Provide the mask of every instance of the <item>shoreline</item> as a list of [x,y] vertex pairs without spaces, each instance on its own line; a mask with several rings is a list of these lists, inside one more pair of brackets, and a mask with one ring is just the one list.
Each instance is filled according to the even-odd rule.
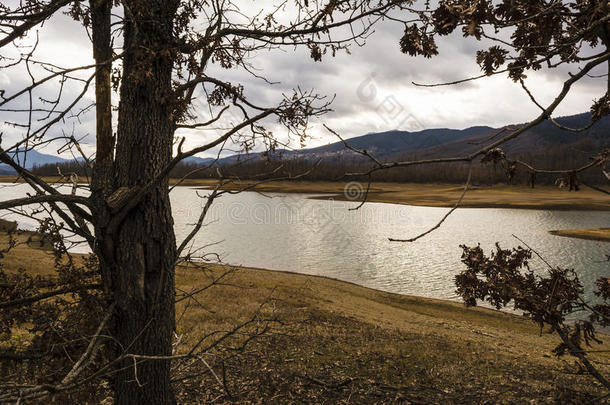
[[[176,273],[180,272],[191,267],[205,267],[210,269],[214,272],[221,272],[233,269],[240,273],[259,274],[266,274],[270,280],[280,280],[285,278],[299,280],[307,280],[314,279],[321,282],[325,282],[335,285],[341,285],[345,287],[365,290],[372,294],[388,296],[393,298],[426,303],[430,305],[469,311],[482,311],[491,316],[508,316],[520,322],[526,319],[509,308],[498,310],[484,303],[480,303],[474,307],[466,307],[462,301],[458,299],[437,298],[389,291],[329,276],[285,270],[221,263],[192,262],[192,263],[179,262],[176,266]],[[17,230],[15,234],[28,242],[17,249],[18,256],[22,256],[27,252],[41,252],[34,255],[52,258],[49,247],[38,236],[37,232],[26,230]],[[7,233],[3,228],[8,221],[0,219],[0,245],[5,242]],[[86,257],[86,253],[71,253],[73,257],[81,258]],[[8,268],[14,267],[14,262],[10,260],[12,255],[8,255]],[[597,332],[610,335],[610,330],[601,330]],[[52,261],[48,261],[47,268],[51,267]],[[45,263],[44,259],[37,264]],[[41,272],[34,270],[35,275]]]
[[[314,280],[350,289],[358,289],[372,294],[385,296],[400,300],[409,300],[466,311],[482,312],[491,316],[509,317],[515,321],[522,322],[530,320],[509,310],[499,310],[479,304],[474,307],[466,307],[463,301],[392,292],[329,276],[291,271],[222,263],[190,262],[177,262],[176,267],[176,272],[181,273],[191,268],[206,268],[215,273],[233,270],[243,274],[252,274],[265,275],[261,278],[273,280],[292,279],[306,281]],[[38,232],[18,229],[15,233],[22,244],[13,249],[14,253],[9,253],[5,259],[17,255],[21,261],[25,252],[39,258],[48,258],[50,264],[53,259],[51,248],[38,238]],[[32,261],[33,267],[23,267],[28,271],[32,271],[36,274],[44,274],[40,271],[37,271],[34,267],[41,267],[46,270],[53,266],[48,266],[45,259]],[[0,219],[0,244],[5,243],[7,233],[2,227],[7,221]],[[84,253],[70,253],[73,257],[81,259],[88,255]],[[7,270],[14,270],[14,262],[9,260]]]
[[[222,271],[230,269],[235,269],[241,272],[265,273],[273,276],[270,278],[280,278],[284,277],[293,278],[300,278],[304,279],[311,278],[321,281],[326,281],[352,287],[366,290],[372,293],[381,294],[388,294],[397,297],[404,297],[438,303],[443,303],[464,308],[463,304],[457,301],[447,299],[435,298],[391,292],[367,286],[350,281],[342,280],[334,277],[291,271],[222,263],[192,262],[178,262],[176,266],[176,271],[181,271],[189,267],[207,267],[215,271]],[[51,250],[48,246],[41,243],[37,232],[28,230],[17,229],[14,233],[20,242],[18,246],[12,249],[16,253],[9,253],[6,258],[16,255],[25,258],[25,254],[30,253],[35,256],[43,257],[48,256],[51,258]],[[8,241],[6,227],[13,229],[12,225],[15,221],[8,221],[0,218],[0,246]],[[512,316],[518,316],[504,311],[483,307],[476,307],[497,314],[509,314]],[[83,258],[88,254],[82,253],[71,253],[71,255],[77,258]],[[10,269],[15,266],[10,261],[7,266]],[[34,261],[35,265],[42,265],[38,261]],[[35,270],[33,267],[25,269],[30,271]],[[43,267],[49,268],[43,264]]]
[[[578,192],[571,192],[548,186],[539,186],[533,189],[525,186],[493,185],[495,186],[472,186],[465,195],[459,208],[495,208],[543,210],[610,211],[610,198],[593,190],[582,190]],[[455,205],[463,191],[463,186],[458,184],[410,183],[372,183],[367,198],[367,202],[450,208]],[[362,201],[366,193],[367,184],[355,182],[340,183],[334,182],[297,182],[281,181],[256,186],[251,191],[310,194],[326,194],[322,196],[314,196],[309,198],[322,199],[331,198],[341,201],[352,201],[356,204]],[[202,180],[191,183],[184,186],[198,187],[209,189],[215,185],[215,181]],[[226,190],[237,191],[254,183],[245,181],[222,187]],[[348,198],[345,192],[355,193],[356,198]]]
[[[478,306],[469,309],[459,302],[387,292],[330,277],[277,270],[210,264],[183,263],[176,267],[177,298],[186,296],[195,291],[206,291],[193,301],[179,300],[175,311],[181,314],[176,325],[176,335],[183,337],[182,346],[188,348],[211,330],[227,330],[245,322],[258,312],[277,318],[270,335],[254,341],[249,346],[251,352],[267,354],[263,356],[245,356],[229,364],[232,381],[243,378],[258,387],[285,380],[287,376],[304,375],[331,383],[336,376],[357,376],[359,381],[373,381],[364,391],[371,392],[371,387],[388,386],[406,387],[421,396],[417,403],[445,403],[450,392],[452,403],[468,403],[481,392],[480,402],[520,403],[529,398],[547,398],[555,392],[558,386],[584,390],[594,397],[602,394],[588,376],[563,374],[552,351],[560,341],[556,336],[542,333],[535,323],[519,315]],[[19,245],[2,259],[5,271],[12,272],[22,267],[32,275],[50,275],[54,259],[52,253],[36,244],[31,246]],[[610,365],[610,345],[605,343],[594,348],[602,351],[590,354],[592,359]],[[366,402],[391,401],[396,392],[368,396]],[[318,395],[306,383],[300,392],[305,396]],[[206,287],[219,276],[223,276],[223,283]],[[0,231],[0,242],[5,243],[8,235]],[[610,367],[603,365],[601,370],[606,373]],[[273,402],[271,394],[264,402]],[[26,239],[29,233],[17,236]]]
[[580,229],[575,229],[553,230],[549,231],[549,233],[556,236],[565,237],[576,238],[586,240],[596,241],[603,242],[610,242],[610,228],[582,228]]
[[[522,185],[496,185],[492,186],[471,186],[459,207],[464,208],[506,208],[552,210],[585,210],[610,211],[610,199],[602,194],[593,190],[582,190],[578,192],[571,192],[550,186],[539,186],[533,189]],[[372,183],[367,198],[367,202],[374,202],[436,207],[453,207],[463,192],[463,185],[455,184],[429,183]],[[358,182],[300,181],[296,182],[280,181],[257,185],[252,191],[267,192],[321,194],[327,194],[335,200],[361,202],[366,193],[367,184]],[[188,180],[182,185],[209,189],[216,184],[216,180]],[[222,189],[236,191],[253,184],[255,182],[243,181],[227,185]],[[354,194],[356,198],[347,198],[346,191]]]
[[[423,302],[429,304],[450,307],[455,309],[481,311],[493,316],[508,316],[515,320],[524,321],[523,317],[509,311],[498,310],[485,306],[467,307],[461,301],[392,292],[333,277],[285,270],[272,269],[223,263],[187,262],[179,262],[176,266],[176,272],[180,273],[192,268],[204,267],[210,269],[214,272],[222,272],[233,269],[244,274],[262,274],[264,279],[276,280],[289,279],[306,281],[312,280],[344,287],[350,289],[357,289],[365,291],[371,294],[388,296],[397,299],[404,299]],[[43,274],[52,267],[51,263],[54,259],[50,247],[42,242],[36,231],[18,230],[14,234],[21,243],[3,258],[7,260],[6,266],[7,270],[14,270],[21,262],[26,263],[25,256],[30,257],[32,261],[29,266],[24,266],[25,270],[34,274]],[[0,246],[7,242],[8,238],[4,226],[12,222],[0,219]],[[88,254],[80,253],[70,253],[74,258],[83,259]]]
[[[494,186],[472,186],[465,195],[459,208],[528,209],[535,210],[610,211],[610,198],[594,190],[584,189],[575,193],[549,186],[539,186],[533,189],[522,185],[496,185]],[[454,184],[410,183],[372,183],[366,199],[369,203],[382,203],[447,208],[453,207],[463,193],[463,186]],[[307,181],[276,181],[257,185],[250,190],[255,192],[282,193],[315,194],[307,198],[318,199],[330,199],[353,202],[355,206],[366,196],[367,183],[351,182]],[[548,231],[553,235],[591,240],[610,241],[610,227],[597,229],[573,229]],[[209,190],[217,184],[217,179],[187,179],[179,184],[185,187],[197,187]],[[224,187],[224,190],[237,191],[256,183],[250,181],[232,182]],[[10,176],[0,176],[0,183],[15,180]],[[45,181],[57,183],[60,179],[56,177],[47,177]],[[170,179],[170,184],[176,184],[179,179]]]
[[[492,186],[471,186],[459,207],[464,208],[504,208],[550,210],[581,210],[610,211],[610,198],[596,191],[584,188],[577,192],[571,192],[551,186],[539,186],[532,188],[521,185],[494,185]],[[463,185],[443,183],[388,183],[380,182],[371,184],[367,199],[368,202],[374,202],[436,207],[453,207],[463,192]],[[300,181],[284,181],[286,180],[255,185],[250,191],[307,194],[326,194],[335,200],[361,202],[366,192],[367,186],[366,182]],[[179,184],[185,187],[199,187],[203,189],[209,189],[217,184],[217,179],[187,179]],[[223,190],[237,191],[256,183],[252,181],[237,181],[222,187]],[[0,183],[12,183],[15,177],[9,176],[0,176]],[[56,177],[43,177],[47,182],[58,183],[60,179]],[[345,194],[347,190],[355,198],[347,198]],[[175,185],[179,179],[170,179],[170,184]]]

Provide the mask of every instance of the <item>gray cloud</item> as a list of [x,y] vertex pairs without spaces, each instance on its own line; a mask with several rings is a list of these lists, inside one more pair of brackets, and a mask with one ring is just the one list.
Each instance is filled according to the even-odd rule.
[[[440,127],[462,128],[475,125],[499,126],[529,120],[538,114],[538,109],[520,87],[505,76],[500,76],[448,87],[425,88],[414,86],[411,82],[434,83],[452,81],[481,73],[475,62],[476,51],[487,47],[490,43],[464,39],[459,32],[439,40],[440,55],[431,59],[413,58],[399,52],[398,42],[404,28],[399,24],[387,21],[379,24],[364,47],[352,46],[350,56],[341,51],[335,58],[324,54],[322,62],[313,62],[306,48],[259,51],[251,61],[256,72],[277,84],[270,84],[240,69],[224,70],[213,64],[209,73],[221,80],[244,84],[246,95],[252,102],[263,105],[275,105],[282,99],[282,93],[288,93],[298,86],[304,90],[314,89],[330,97],[336,96],[332,112],[322,119],[312,120],[310,147],[337,140],[321,127],[324,122],[348,137],[378,131]],[[92,61],[89,40],[83,27],[63,15],[48,22],[40,31],[41,44],[37,53],[40,57],[65,66],[74,66]],[[569,72],[576,70],[577,66],[568,66],[558,69],[544,69],[530,74],[527,82],[541,102],[548,103],[556,96]],[[588,110],[592,100],[601,96],[605,87],[603,80],[590,78],[578,85],[558,110],[556,115],[568,115]],[[78,134],[93,134],[87,139],[88,151],[92,151],[94,124],[93,114],[89,113],[61,124],[54,133],[75,128]],[[0,87],[10,93],[28,84],[29,77],[19,68],[8,71],[0,69]],[[212,139],[222,128],[210,131],[188,131],[187,146],[192,147]],[[3,146],[23,135],[21,129],[5,125],[1,129],[4,133]],[[53,98],[58,86],[56,81],[40,90],[36,97]],[[265,122],[281,140],[288,141],[286,133],[273,119]],[[0,111],[0,121],[15,120],[15,114]],[[66,90],[66,101],[81,91],[74,86]],[[206,104],[197,104],[203,120],[209,117]],[[27,99],[21,98],[12,108],[27,107]],[[595,73],[605,74],[605,68]],[[87,102],[92,101],[92,95],[88,95]],[[292,145],[297,148],[298,143],[293,140]],[[371,88],[376,94],[371,98]]]

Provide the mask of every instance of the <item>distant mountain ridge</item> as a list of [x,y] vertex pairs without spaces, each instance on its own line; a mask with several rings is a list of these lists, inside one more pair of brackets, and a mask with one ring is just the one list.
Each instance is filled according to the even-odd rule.
[[[461,130],[445,128],[430,129],[414,132],[394,130],[377,133],[372,133],[347,139],[346,140],[350,147],[360,150],[365,150],[380,158],[431,149],[462,140],[466,138],[476,137],[491,132],[493,128],[486,126],[476,126]],[[347,157],[354,157],[359,156],[347,147],[341,140],[327,145],[299,150],[278,149],[270,155],[275,158],[300,158],[309,160],[328,159],[335,160]],[[253,160],[257,158],[234,155],[219,160],[219,165],[235,163],[239,160]]]
[[[24,165],[26,169],[31,169],[36,166],[41,166],[47,164],[66,163],[71,161],[74,159],[66,159],[53,155],[41,153],[35,150],[30,150],[26,152],[21,150],[16,153],[12,153],[11,155],[15,161],[21,165]],[[0,175],[10,175],[16,173],[8,164],[0,164]]]
[[[514,128],[524,124],[517,124],[495,129],[488,126],[476,126],[460,130],[444,128],[430,129],[414,132],[395,130],[358,136],[346,140],[351,147],[361,150],[366,150],[381,160],[390,161],[412,156],[423,158],[458,156],[475,151],[491,140],[497,140],[508,132],[500,133],[502,129]],[[501,146],[509,154],[520,154],[537,152],[542,153],[553,148],[563,148],[567,150],[574,150],[580,153],[597,152],[605,148],[610,148],[610,117],[604,117],[591,128],[581,132],[572,132],[560,129],[549,120],[525,132],[521,136]],[[361,156],[346,148],[341,140],[324,146],[297,150],[278,150],[270,154],[274,159],[337,160],[345,158],[356,159]],[[47,164],[64,163],[72,160],[33,151],[29,151],[25,160],[27,169]],[[576,128],[586,127],[590,122],[590,113],[585,113],[557,118],[556,122],[565,127]],[[254,161],[267,158],[258,154],[251,154],[249,157],[234,155],[220,159],[216,165],[229,165],[241,161]],[[188,164],[198,166],[212,164],[215,159],[192,156],[184,160]],[[5,174],[13,170],[8,166],[0,163],[0,174]],[[24,153],[20,151],[17,155],[20,162],[24,161]]]
[[[491,142],[498,140],[523,124],[516,124],[498,128],[483,126],[476,126],[460,130],[443,128],[412,132],[395,130],[379,133],[373,133],[345,140],[352,147],[359,150],[366,150],[379,159],[387,161],[397,160],[407,156],[423,158],[433,158],[463,155],[474,152]],[[542,153],[553,148],[572,149],[581,153],[595,153],[605,148],[610,148],[610,116],[605,116],[586,131],[576,132],[561,129],[551,121],[546,121],[531,129],[526,131],[517,138],[503,144],[501,148],[512,155]],[[357,158],[359,155],[345,147],[342,140],[325,146],[294,151],[281,150],[276,153],[288,157],[299,157],[307,159],[330,159],[346,157]],[[574,129],[586,128],[590,123],[591,116],[588,112],[576,115],[557,118],[555,121],[562,126]]]
[[[610,148],[610,116],[605,116],[588,129],[580,132],[575,132],[559,128],[556,124],[548,120],[525,132],[518,137],[499,146],[510,155],[528,155],[532,156],[543,155],[550,150],[563,150],[566,154],[570,151],[581,154],[597,153],[606,148]],[[523,124],[516,124],[498,128],[433,147],[420,149],[417,154],[422,158],[455,156],[473,153],[491,142],[498,140]],[[591,123],[591,115],[586,113],[558,118],[554,122],[564,127],[574,129],[586,128]],[[393,158],[397,156],[389,156]]]
[[[68,159],[53,155],[41,153],[35,150],[31,150],[26,153],[22,151],[12,154],[13,158],[21,165],[25,164],[26,169],[30,170],[35,167],[51,164],[59,164],[72,162],[76,159]],[[187,163],[197,165],[209,164],[215,160],[211,158],[202,158],[195,156],[191,156],[183,160]],[[0,175],[12,175],[16,173],[8,164],[0,164]],[[78,161],[83,161],[83,159],[79,157]]]

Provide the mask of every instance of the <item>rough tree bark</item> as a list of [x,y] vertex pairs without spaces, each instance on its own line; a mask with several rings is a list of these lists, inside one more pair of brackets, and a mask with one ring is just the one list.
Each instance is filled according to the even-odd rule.
[[[111,123],[109,65],[102,63],[109,60],[110,0],[93,0],[94,11],[92,22],[95,56],[98,64],[96,90],[97,104],[97,157],[94,168],[92,198],[96,220],[96,250],[100,259],[101,271],[105,287],[116,304],[112,335],[117,341],[117,357],[125,353],[160,356],[169,356],[172,352],[172,337],[175,325],[174,312],[174,262],[176,249],[167,178],[160,180],[126,215],[111,211],[107,204],[109,196],[116,190],[136,189],[152,182],[171,159],[174,129],[172,117],[171,90],[172,60],[167,48],[172,39],[173,21],[178,5],[177,1],[158,0],[152,1],[125,1],[126,18],[123,69],[123,79],[121,84],[115,154]],[[128,358],[117,364],[114,380],[115,404],[175,404],[170,384],[170,361],[147,361],[136,364]]]
[[[568,6],[561,2],[531,2],[532,8],[479,0],[475,7],[465,0],[439,4],[424,11],[411,9],[413,1],[355,1],[299,0],[249,16],[230,1],[138,0],[89,0],[90,10],[73,0],[47,0],[0,7],[0,48],[12,43],[65,8],[74,19],[91,28],[96,71],[96,152],[89,199],[61,193],[14,161],[10,155],[20,148],[49,145],[44,135],[84,100],[91,78],[81,79],[91,66],[63,68],[33,59],[35,47],[21,56],[2,69],[18,69],[35,65],[47,73],[7,98],[0,88],[0,106],[5,114],[11,111],[24,117],[15,127],[23,129],[24,138],[8,148],[0,148],[0,159],[21,174],[40,195],[1,202],[2,209],[45,203],[66,222],[67,228],[88,241],[99,260],[102,281],[113,316],[110,327],[116,353],[108,353],[110,361],[117,359],[111,372],[116,404],[175,404],[170,382],[170,360],[174,322],[174,265],[177,253],[169,196],[168,179],[163,176],[182,159],[221,145],[234,135],[246,150],[258,139],[270,150],[281,144],[264,126],[262,120],[271,115],[302,141],[307,139],[307,121],[330,110],[327,101],[317,93],[297,91],[273,105],[257,105],[245,99],[242,83],[229,83],[203,73],[209,61],[224,69],[240,68],[256,76],[248,59],[259,51],[285,47],[307,47],[315,61],[345,49],[348,43],[369,37],[373,25],[385,15],[406,25],[400,44],[402,53],[430,57],[439,53],[434,39],[464,28],[464,35],[482,39],[485,28],[512,31],[511,43],[495,38],[500,43],[476,54],[484,75],[444,84],[455,84],[505,72],[515,81],[524,81],[526,72],[561,57],[562,61],[552,66],[580,62],[580,69],[566,80],[556,98],[543,108],[527,90],[527,94],[543,110],[537,118],[499,137],[503,129],[469,155],[442,158],[381,163],[365,151],[351,150],[368,158],[375,164],[361,173],[350,173],[350,177],[367,176],[386,170],[443,163],[470,162],[480,158],[493,158],[501,146],[550,118],[575,84],[610,59],[609,53],[589,54],[602,41],[608,48],[610,16],[606,2],[577,2]],[[230,108],[243,120],[210,142],[187,151],[171,161],[175,127],[209,129]],[[47,111],[51,102],[31,93],[61,76],[62,81],[57,102],[62,98],[63,80],[83,86],[81,94],[62,111],[50,114],[39,124],[32,123],[32,114],[23,114],[20,97],[29,96],[31,112]],[[116,138],[113,134],[111,68],[115,57],[122,72]],[[570,170],[539,170],[525,162],[513,161],[533,173],[574,175],[604,165],[608,155],[603,151],[588,165]],[[68,388],[64,380],[74,382],[84,367],[70,370],[65,378],[52,385],[35,385],[25,393],[35,398]],[[196,89],[203,91],[210,108],[206,114],[185,114]],[[608,93],[591,107],[595,120],[609,113]],[[20,381],[5,398],[25,398]],[[122,55],[113,55],[112,38],[125,47]],[[129,354],[157,357],[135,364]],[[95,226],[93,238],[85,221]],[[343,31],[337,39],[330,36],[330,32]],[[76,219],[59,207],[61,201]],[[43,108],[33,108],[35,98]],[[111,18],[113,3],[118,12]]]
[[110,246],[105,249],[105,229],[109,221],[109,211],[106,205],[106,199],[112,191],[113,185],[113,176],[114,142],[112,130],[111,93],[111,64],[110,60],[112,56],[111,39],[111,14],[112,0],[90,0],[93,55],[97,65],[95,80],[96,104],[96,158],[92,173],[91,190],[92,214],[94,218],[96,240],[94,249],[101,263],[101,269],[106,271],[101,275],[107,296],[111,290],[109,274],[110,263],[105,258],[111,259],[112,255]]

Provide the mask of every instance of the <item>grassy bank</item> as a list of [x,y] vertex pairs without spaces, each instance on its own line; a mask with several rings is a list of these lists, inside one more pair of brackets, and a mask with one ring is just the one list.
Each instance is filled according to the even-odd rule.
[[[610,210],[610,199],[607,195],[585,188],[578,192],[571,192],[548,186],[538,186],[534,189],[524,186],[495,185],[486,187],[478,186],[471,187],[461,204],[462,207],[477,208],[512,208],[535,209],[576,210]],[[463,191],[463,186],[452,184],[377,183],[373,183],[369,191],[367,201],[437,207],[450,207],[454,205]],[[254,190],[264,192],[327,194],[338,200],[347,200],[344,191],[347,183],[324,181],[279,181],[257,185]],[[188,179],[180,183],[185,186],[207,188],[214,187],[218,182],[213,179]],[[360,197],[355,200],[361,200],[367,187],[367,183],[356,183],[349,186],[350,190]],[[228,184],[225,189],[239,190],[254,183],[244,181]],[[11,182],[14,177],[0,177],[0,182]],[[59,178],[45,178],[51,182],[57,182]],[[172,179],[171,183],[175,184],[178,180]]]
[[[578,192],[571,192],[548,186],[540,186],[533,189],[525,186],[494,185],[496,186],[471,186],[460,206],[470,208],[510,208],[533,209],[578,210],[610,210],[610,198],[594,190],[584,189]],[[463,186],[452,184],[377,183],[372,183],[366,201],[376,202],[438,207],[452,207],[463,193]],[[281,181],[258,185],[254,189],[261,192],[306,193],[313,194],[321,193],[330,194],[335,200],[347,200],[344,192],[346,188],[361,196],[354,201],[362,201],[367,187],[366,183],[349,184],[340,182],[315,182],[301,181],[297,182]],[[184,184],[189,186],[212,187],[217,183],[213,180],[187,180]],[[247,182],[238,182],[228,185],[226,189],[239,190],[253,183]]]
[[557,230],[550,231],[551,234],[559,236],[568,237],[591,240],[610,242],[610,228],[592,228],[588,229],[579,229]]
[[[184,300],[179,303],[177,332],[186,348],[200,336],[215,330],[226,330],[250,317],[267,300],[267,310],[278,316],[282,323],[274,325],[268,334],[250,343],[247,352],[224,361],[228,382],[239,403],[491,403],[548,403],[562,400],[557,396],[566,392],[583,402],[601,393],[587,376],[564,373],[566,364],[554,358],[551,352],[558,340],[551,335],[543,334],[530,322],[520,317],[485,309],[468,309],[457,303],[387,293],[327,278],[249,268],[240,268],[224,277],[222,284],[209,288],[194,301]],[[54,260],[46,250],[24,243],[7,254],[2,263],[9,272],[21,267],[35,274],[48,273]],[[216,265],[202,266],[178,266],[176,277],[178,296],[203,288],[228,268]],[[189,380],[179,399],[183,403],[208,402],[222,393],[212,376],[205,373]],[[610,355],[599,352],[597,358],[609,364]],[[19,236],[20,242],[27,242],[28,232]],[[0,234],[0,242],[6,242],[6,234]]]

